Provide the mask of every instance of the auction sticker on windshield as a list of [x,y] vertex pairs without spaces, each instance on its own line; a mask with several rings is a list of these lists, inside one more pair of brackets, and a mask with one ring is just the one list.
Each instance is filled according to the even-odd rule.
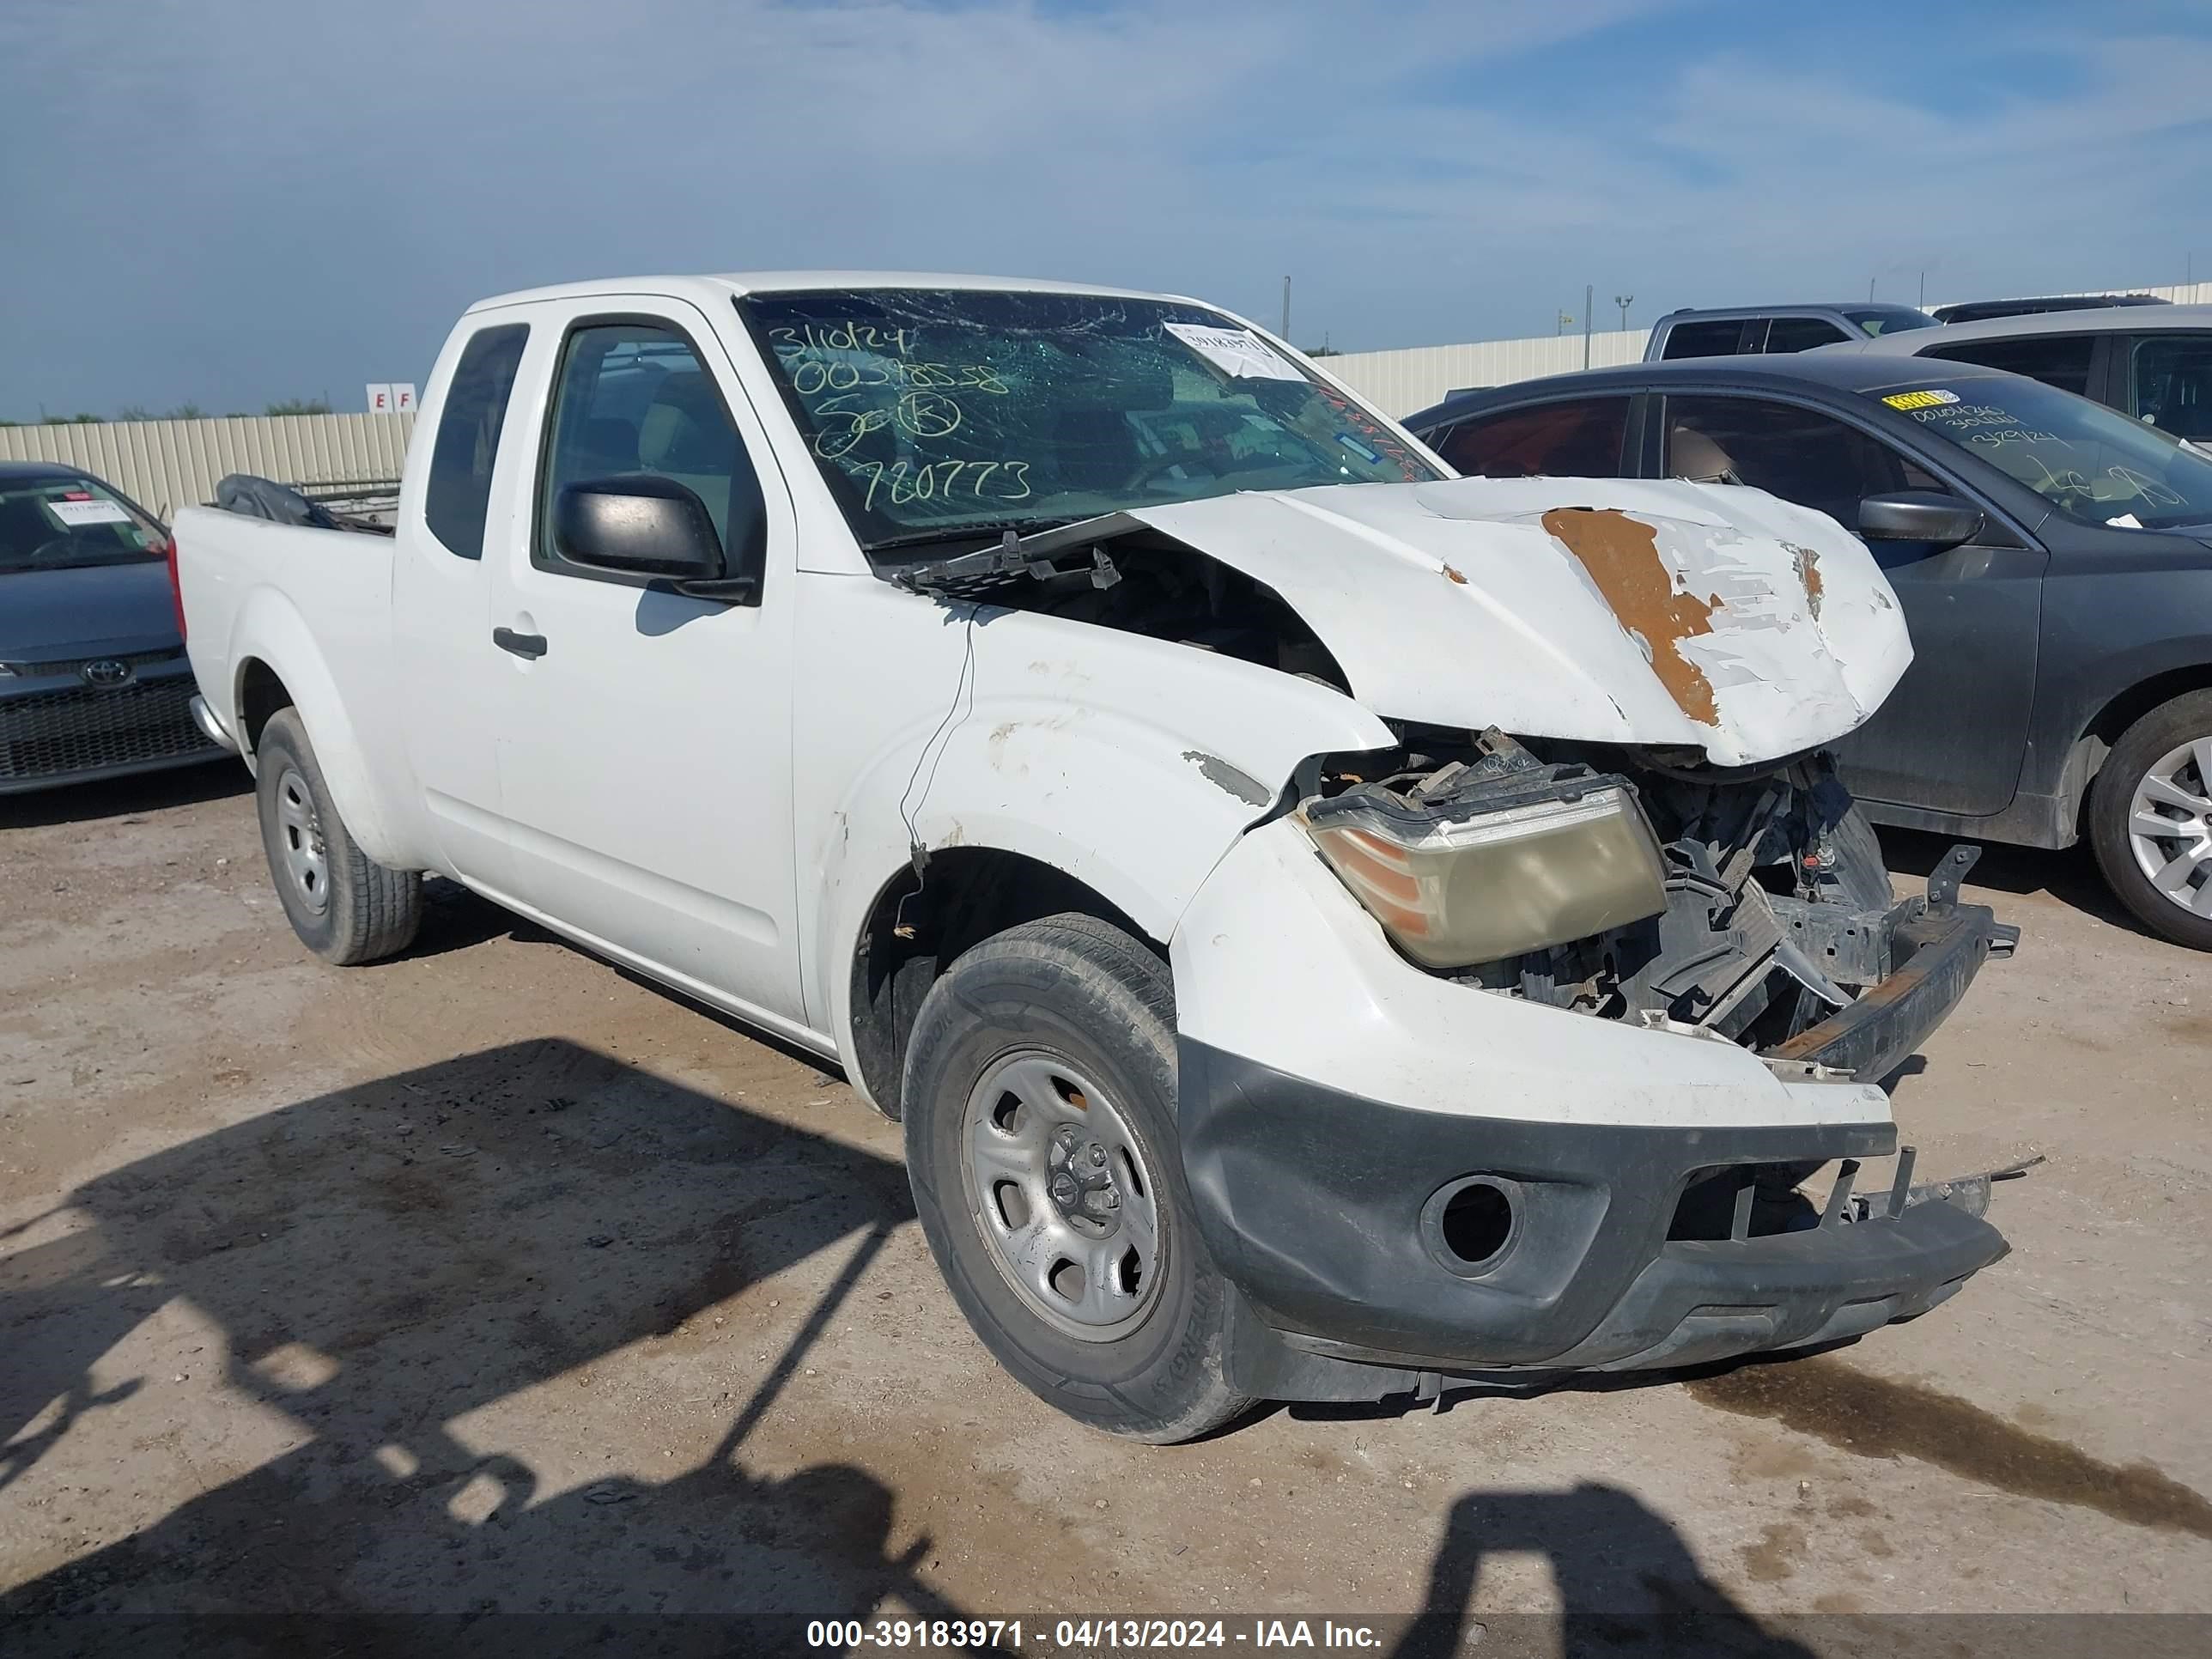
[[61,525],[72,529],[98,523],[130,523],[130,514],[116,502],[81,499],[48,499],[42,503],[49,514]]
[[1306,378],[1299,369],[1249,329],[1227,329],[1169,321],[1162,324],[1164,330],[1234,377],[1301,381]]
[[1881,399],[1886,404],[1901,410],[1910,410],[1958,403],[1960,399],[1955,392],[1942,389],[1923,389],[1888,394]]

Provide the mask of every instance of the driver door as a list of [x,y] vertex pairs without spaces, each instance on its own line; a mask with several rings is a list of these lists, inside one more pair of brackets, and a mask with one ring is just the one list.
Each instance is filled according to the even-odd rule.
[[[2018,787],[2034,689],[2045,554],[2017,543],[1995,516],[1974,543],[1943,550],[1893,540],[1868,544],[1899,597],[1915,657],[1894,691],[1866,723],[1835,746],[1844,781],[1863,799],[1957,816],[1990,816],[2010,805]],[[1858,503],[1868,495],[1906,489],[1971,494],[1876,435],[1824,411],[1775,399],[1708,393],[1665,398],[1661,419],[1662,476],[1741,483],[1829,514],[1856,534]]]
[[[524,907],[602,951],[748,1018],[795,1035],[805,1030],[799,987],[791,793],[792,625],[797,562],[795,514],[761,427],[708,318],[681,301],[638,300],[615,316],[580,301],[540,322],[551,349],[537,360],[544,455],[495,574],[490,618],[503,659],[497,763],[517,897]],[[678,481],[699,495],[727,547],[732,519],[757,513],[766,522],[766,558],[758,594],[745,603],[686,596],[659,580],[579,567],[554,550],[550,529],[554,499],[570,483],[641,471]]]

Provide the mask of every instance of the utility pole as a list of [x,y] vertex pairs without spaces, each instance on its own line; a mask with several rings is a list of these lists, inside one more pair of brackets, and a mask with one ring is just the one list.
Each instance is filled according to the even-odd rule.
[[1871,304],[1875,299],[1875,279],[1870,276],[1869,289],[1869,301]]
[[1586,284],[1583,319],[1583,368],[1586,371],[1590,366],[1591,347],[1591,313],[1594,303],[1594,284]]
[[1919,274],[1918,304],[1919,307],[1924,309],[1925,306],[1925,271],[1923,269]]
[[1283,280],[1282,318],[1280,337],[1287,344],[1290,338],[1291,313],[1291,277],[1286,274]]
[[1634,296],[1631,295],[1616,295],[1613,298],[1613,301],[1620,309],[1621,331],[1626,331],[1628,328],[1628,308],[1632,303]]
[[1572,325],[1576,320],[1572,314],[1560,310],[1556,315],[1555,330],[1555,337],[1563,336],[1565,329]]

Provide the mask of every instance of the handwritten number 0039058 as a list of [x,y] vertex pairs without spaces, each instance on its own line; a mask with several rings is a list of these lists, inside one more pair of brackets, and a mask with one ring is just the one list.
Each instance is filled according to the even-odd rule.
[[[1023,461],[992,461],[951,460],[915,465],[903,459],[887,465],[872,459],[852,469],[854,475],[867,478],[863,510],[872,510],[878,489],[885,489],[891,505],[904,505],[917,501],[952,500],[958,488],[969,488],[973,499],[1016,501],[1028,499],[1032,493],[1027,477],[1030,464]],[[996,487],[986,489],[996,478]]]

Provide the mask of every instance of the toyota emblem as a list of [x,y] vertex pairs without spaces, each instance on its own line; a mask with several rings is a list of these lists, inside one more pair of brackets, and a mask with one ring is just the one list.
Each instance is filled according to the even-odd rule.
[[100,688],[118,687],[129,682],[132,676],[132,669],[127,662],[115,659],[102,659],[85,662],[81,671],[82,678],[90,685]]

